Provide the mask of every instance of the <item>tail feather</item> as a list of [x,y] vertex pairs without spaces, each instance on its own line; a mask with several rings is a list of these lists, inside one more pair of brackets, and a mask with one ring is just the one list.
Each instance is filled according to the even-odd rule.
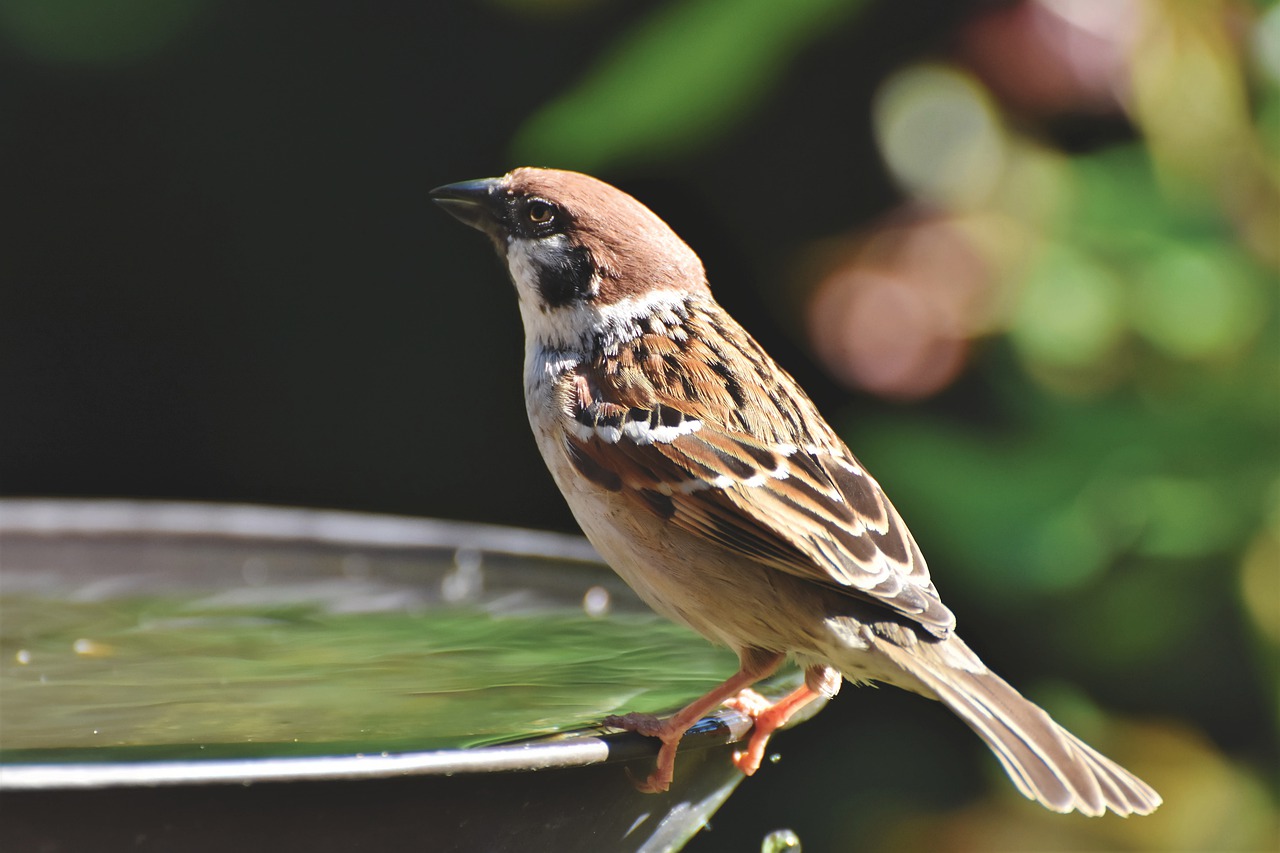
[[1055,722],[1046,712],[1020,695],[1013,687],[986,668],[955,635],[946,640],[904,647],[893,642],[877,642],[877,648],[959,716],[989,745],[1020,792],[1057,813],[1077,811],[1090,816],[1100,816],[1108,809],[1119,815],[1150,814],[1163,800],[1150,786],[1089,746]]

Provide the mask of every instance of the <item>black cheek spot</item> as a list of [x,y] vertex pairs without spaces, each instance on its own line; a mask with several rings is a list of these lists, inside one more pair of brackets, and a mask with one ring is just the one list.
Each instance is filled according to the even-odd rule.
[[589,295],[594,271],[587,249],[579,247],[546,253],[539,270],[538,288],[544,302],[548,307],[557,308],[584,299]]

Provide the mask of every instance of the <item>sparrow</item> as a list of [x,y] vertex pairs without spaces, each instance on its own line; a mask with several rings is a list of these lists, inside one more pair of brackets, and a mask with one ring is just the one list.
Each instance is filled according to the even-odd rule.
[[[956,634],[956,617],[941,601],[918,545],[882,489],[831,428],[802,389],[712,297],[701,259],[660,218],[631,196],[588,175],[551,169],[519,168],[501,177],[450,184],[431,191],[431,198],[454,217],[490,236],[514,283],[526,338],[524,381],[528,417],[541,454],[580,526],[602,557],[655,611],[736,652],[739,671],[668,718],[626,713],[604,723],[661,740],[656,766],[640,790],[666,791],[673,778],[678,743],[691,725],[722,703],[743,711],[755,722],[748,742],[732,759],[745,775],[758,770],[771,734],[817,696],[834,696],[843,682],[890,684],[944,703],[988,744],[1021,793],[1056,812],[1148,814],[1163,801],[1151,787],[1068,732],[984,665]],[[804,670],[804,685],[772,704],[748,689],[790,658]]]

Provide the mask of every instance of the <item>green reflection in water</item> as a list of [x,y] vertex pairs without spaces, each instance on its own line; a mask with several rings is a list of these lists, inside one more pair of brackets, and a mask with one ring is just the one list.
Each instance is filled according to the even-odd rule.
[[344,614],[306,605],[279,607],[209,607],[196,598],[135,598],[85,603],[12,596],[0,599],[0,747],[9,761],[293,755],[475,746],[589,725],[618,710],[658,712],[682,704],[735,670],[733,655],[650,613],[617,613],[597,619],[578,611],[496,616],[478,608]]

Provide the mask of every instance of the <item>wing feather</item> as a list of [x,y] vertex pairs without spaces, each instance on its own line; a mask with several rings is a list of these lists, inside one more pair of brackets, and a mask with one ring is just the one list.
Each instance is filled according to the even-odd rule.
[[[816,414],[801,390],[761,352],[747,354],[753,368],[772,367],[778,388],[767,394],[777,416],[755,427],[740,411],[717,420],[711,408],[696,400],[741,397],[742,379],[721,360],[705,366],[696,376],[702,391],[693,394],[685,381],[663,381],[672,373],[669,341],[651,350],[664,356],[655,360],[641,338],[632,351],[619,354],[626,367],[595,364],[576,377],[564,437],[567,458],[588,480],[633,499],[640,510],[654,513],[682,529],[779,570],[875,600],[910,617],[939,637],[954,629],[954,616],[940,601],[918,546],[881,488]],[[654,374],[635,376],[635,371],[657,363]],[[705,384],[720,383],[713,394]]]

